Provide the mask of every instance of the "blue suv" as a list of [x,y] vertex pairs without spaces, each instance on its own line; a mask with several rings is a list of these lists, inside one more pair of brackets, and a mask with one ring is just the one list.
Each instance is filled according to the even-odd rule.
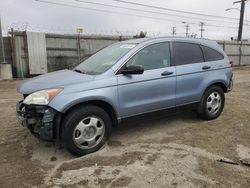
[[104,145],[110,136],[112,128],[128,118],[157,111],[168,110],[175,110],[181,107],[189,107],[196,110],[200,117],[206,120],[211,120],[217,118],[223,110],[225,101],[224,93],[229,92],[232,88],[232,69],[226,54],[216,42],[208,40],[181,38],[146,38],[120,42],[101,50],[80,64],[72,70],[63,70],[42,75],[29,80],[18,87],[18,92],[22,94],[24,99],[17,103],[17,116],[20,123],[30,129],[32,133],[42,139],[61,143],[74,155],[81,156],[98,150]]

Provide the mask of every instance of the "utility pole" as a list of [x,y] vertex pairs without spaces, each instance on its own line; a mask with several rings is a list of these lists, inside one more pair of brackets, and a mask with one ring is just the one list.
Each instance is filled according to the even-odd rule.
[[203,32],[205,31],[204,28],[204,24],[206,23],[202,22],[200,24],[201,29],[200,27],[201,34],[201,38],[203,38]]
[[[5,57],[4,46],[2,32],[1,18],[0,16],[0,37],[1,47],[3,60],[3,64],[5,61]],[[1,64],[1,60],[0,62]]]
[[176,34],[176,27],[173,27],[172,30],[172,36],[174,37]]
[[235,1],[234,4],[241,3],[240,18],[239,24],[238,35],[238,41],[241,41],[242,39],[243,28],[244,18],[245,6],[245,2],[248,0],[241,0],[239,1]]
[[189,35],[189,32],[190,28],[189,24],[186,24],[185,28],[186,26],[186,37],[190,36]]

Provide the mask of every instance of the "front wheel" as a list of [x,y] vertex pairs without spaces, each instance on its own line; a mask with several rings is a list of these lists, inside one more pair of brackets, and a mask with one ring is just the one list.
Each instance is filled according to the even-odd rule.
[[89,106],[80,107],[75,109],[68,114],[66,116],[63,123],[62,132],[62,140],[64,145],[71,154],[78,156],[82,156],[96,151],[100,149],[106,142],[110,136],[111,131],[111,127],[112,127],[110,118],[106,111],[96,106],[89,105]]
[[216,86],[210,86],[206,91],[203,96],[198,109],[198,113],[201,118],[208,120],[212,120],[218,118],[222,112],[224,108],[225,98],[224,92],[223,91],[220,87]]

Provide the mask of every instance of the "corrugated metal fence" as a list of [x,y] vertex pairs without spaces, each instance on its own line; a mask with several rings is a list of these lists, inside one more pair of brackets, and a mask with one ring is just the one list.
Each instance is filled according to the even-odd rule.
[[[10,38],[8,37],[4,37],[3,40],[5,49],[4,47],[4,49],[6,62],[12,62],[11,46]],[[0,62],[4,62],[3,61],[2,53],[0,53],[0,58]],[[2,47],[0,44],[0,52],[1,52],[2,51]]]
[[[127,36],[128,37],[113,36],[75,35],[44,34],[44,39],[41,34],[32,33],[32,37],[29,37],[29,33],[25,32],[13,32],[10,37],[4,39],[6,44],[5,49],[7,56],[7,62],[12,63],[14,77],[20,78],[29,77],[35,74],[43,74],[44,70],[38,68],[43,67],[42,63],[47,65],[45,72],[50,72],[62,69],[75,67],[80,62],[87,58],[99,50],[113,43],[123,40],[131,39],[133,37]],[[239,66],[250,65],[250,42],[245,42],[223,41],[218,41],[228,55],[234,66]],[[45,46],[45,50],[42,54],[47,58],[42,58],[40,50],[41,45]],[[30,50],[31,44],[34,49]],[[39,61],[35,56],[39,57]],[[36,41],[29,41],[34,39]],[[35,72],[31,70],[36,70]],[[30,67],[35,66],[37,67]]]

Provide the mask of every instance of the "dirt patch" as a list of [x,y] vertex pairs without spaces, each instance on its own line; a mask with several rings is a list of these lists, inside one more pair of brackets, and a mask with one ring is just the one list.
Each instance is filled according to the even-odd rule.
[[132,178],[130,177],[121,177],[119,178],[113,182],[112,182],[111,186],[116,187],[127,187],[130,183],[132,180]]
[[145,164],[148,165],[152,165],[153,163],[154,162],[159,159],[160,153],[155,153],[153,154],[148,156],[146,161]]
[[99,167],[99,168],[94,170],[94,175],[99,176],[103,170],[103,167]]
[[116,169],[111,173],[115,176],[119,175],[119,174],[121,171],[117,169]]
[[101,188],[107,187],[112,181],[112,179],[98,179],[98,186],[99,184]]
[[[249,169],[245,168],[248,172],[240,171],[235,170],[236,166],[232,165],[218,162],[204,159],[205,158],[201,158],[199,161],[199,167],[197,171],[198,172],[202,174],[207,174],[205,175],[211,179],[217,180],[216,181],[216,186],[219,187],[237,187],[241,185],[240,187],[249,187],[250,183]],[[205,183],[204,181],[203,184]]]
[[112,140],[111,139],[108,143],[109,146],[113,147],[117,147],[124,146],[120,141]]
[[52,162],[57,160],[58,159],[54,156],[53,155],[50,159],[51,162],[52,160]]
[[87,160],[83,158],[82,160],[78,160],[71,162],[62,164],[58,170],[57,168],[57,173],[56,177],[59,178],[63,171],[65,171],[74,170],[86,167],[99,166],[124,166],[129,165],[133,163],[138,160],[142,160],[142,156],[146,154],[142,152],[127,152],[123,154],[121,155],[123,156],[94,156]]
[[33,154],[33,145],[29,135],[28,131],[23,129],[17,122],[15,115],[15,104],[20,98],[16,91],[16,85],[21,81],[0,81],[0,124],[1,129],[0,134],[0,167],[0,187],[30,187],[34,185],[38,185],[42,184],[45,175],[44,172],[49,168],[46,166],[41,167],[40,161],[31,161],[30,159]]
[[[88,180],[83,180],[79,182],[80,183],[69,185],[63,185],[60,187],[65,188],[82,188],[82,187],[86,188],[90,188],[88,185]],[[100,182],[100,185],[102,185],[102,182]]]

